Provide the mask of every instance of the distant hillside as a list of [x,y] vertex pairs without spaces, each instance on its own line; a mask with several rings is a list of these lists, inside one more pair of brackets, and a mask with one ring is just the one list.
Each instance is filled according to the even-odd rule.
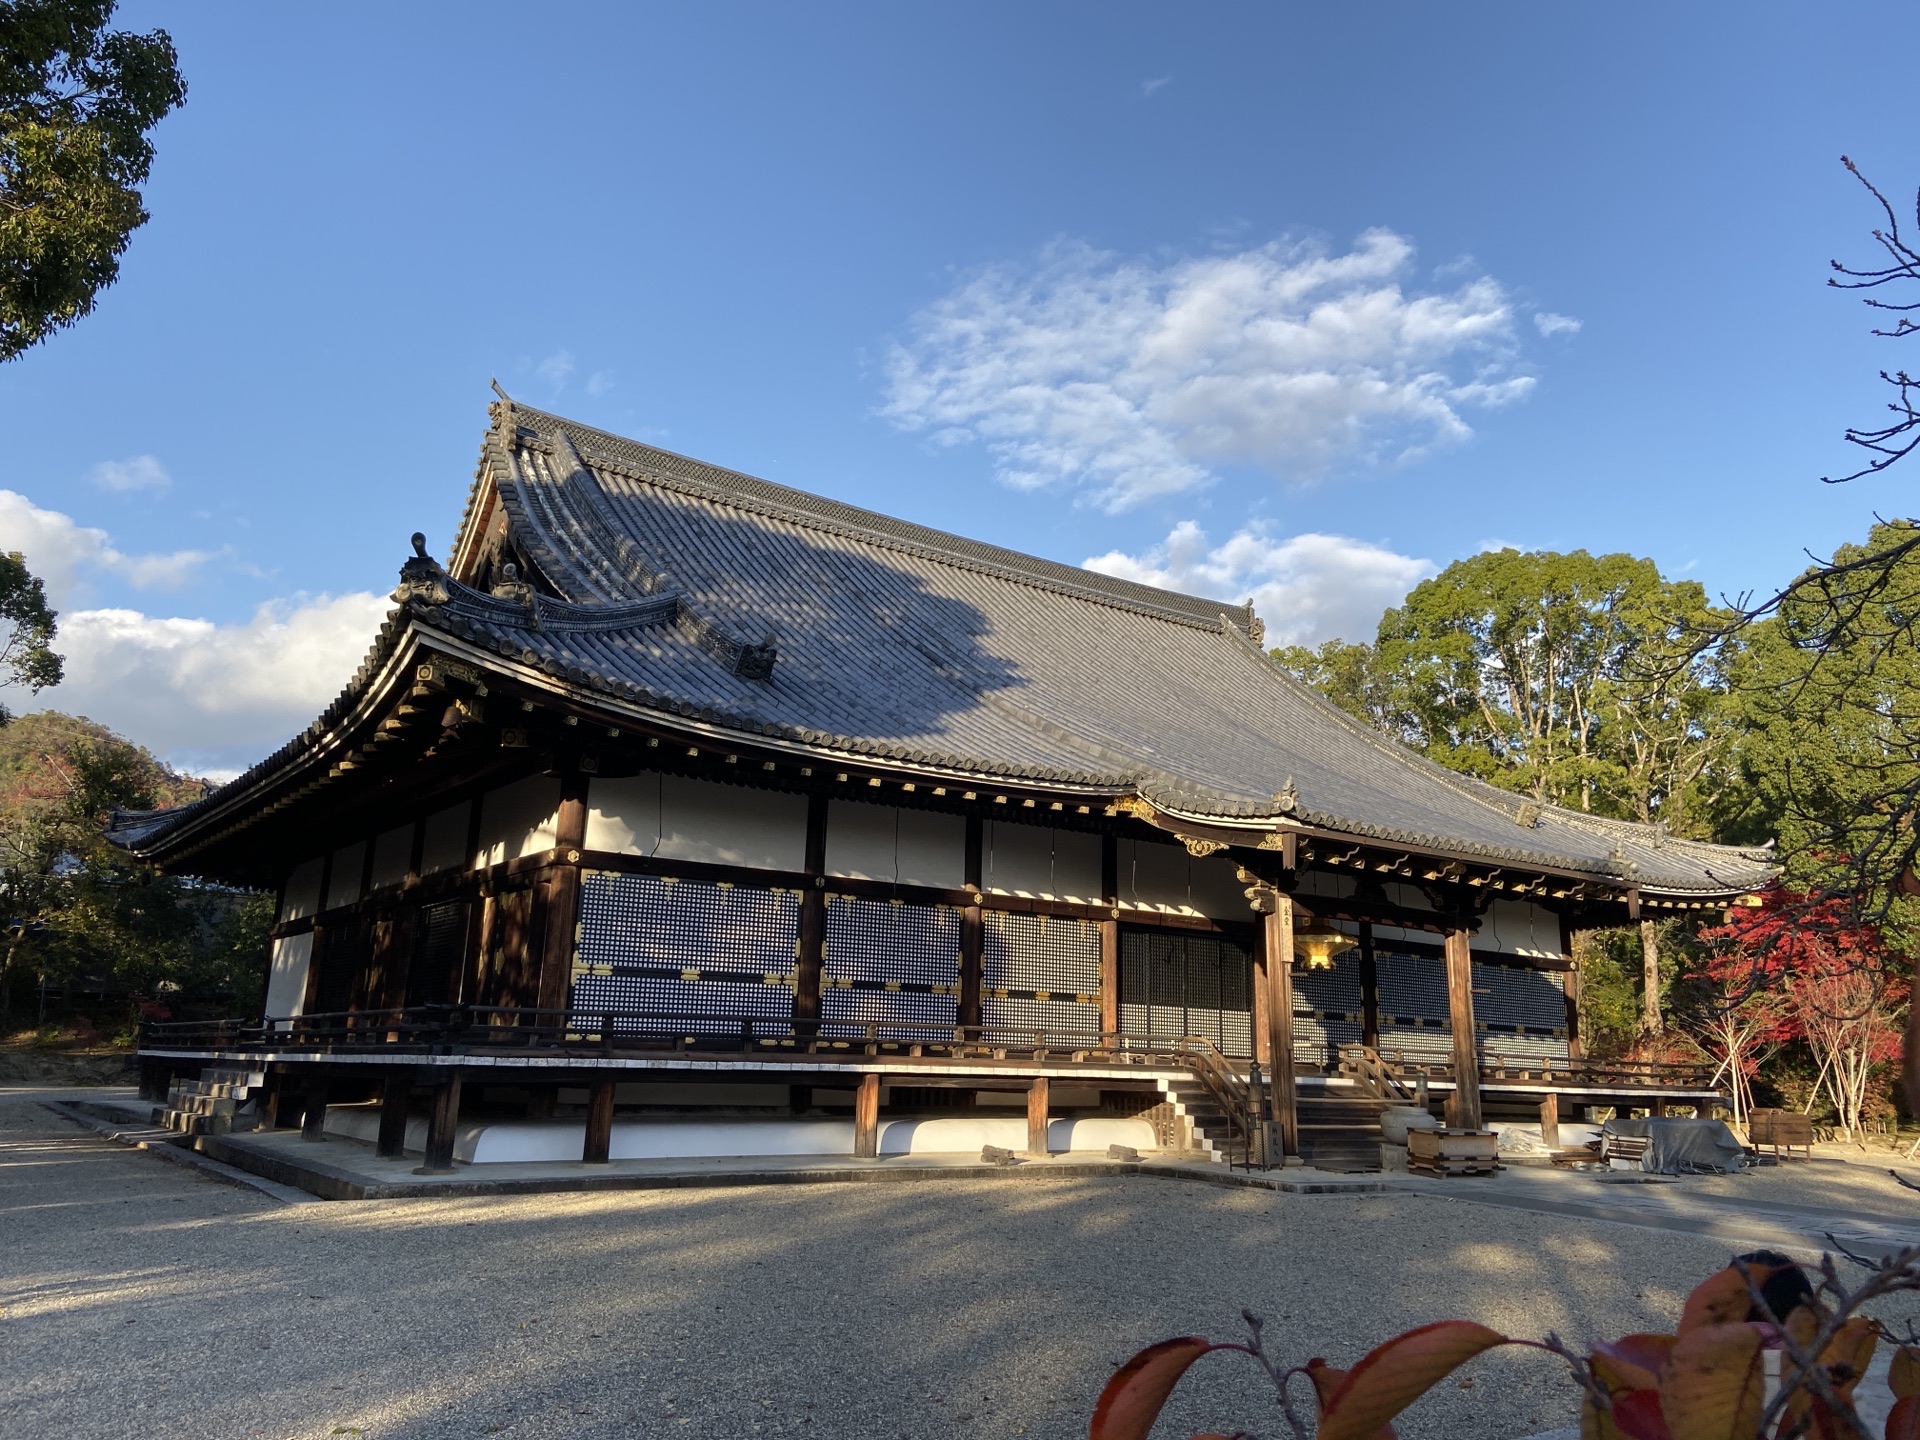
[[112,754],[128,776],[139,808],[177,805],[199,798],[210,786],[210,782],[179,773],[144,749],[90,719],[48,710],[15,718],[0,728],[0,821],[62,802],[67,794],[72,757],[82,746]]

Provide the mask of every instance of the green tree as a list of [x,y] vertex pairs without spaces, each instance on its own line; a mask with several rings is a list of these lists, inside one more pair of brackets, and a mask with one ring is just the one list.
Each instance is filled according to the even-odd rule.
[[10,359],[91,311],[100,292],[114,281],[133,231],[148,220],[139,188],[148,178],[154,155],[148,132],[184,100],[186,91],[171,38],[160,29],[144,35],[107,30],[115,0],[0,0],[0,360]]
[[1651,561],[1620,554],[1525,552],[1508,549],[1461,559],[1415,589],[1383,617],[1373,646],[1332,641],[1316,650],[1294,647],[1273,651],[1275,660],[1344,708],[1450,767],[1543,801],[1696,833],[1705,826],[1704,795],[1718,779],[1715,763],[1727,744],[1729,715],[1721,646],[1701,646],[1698,635],[1721,617],[1695,582],[1667,582]]
[[[20,685],[34,693],[59,683],[63,676],[63,659],[52,650],[57,616],[47,603],[42,581],[30,573],[20,552],[0,552],[0,685]],[[0,705],[0,725],[5,725],[11,717],[5,707]]]

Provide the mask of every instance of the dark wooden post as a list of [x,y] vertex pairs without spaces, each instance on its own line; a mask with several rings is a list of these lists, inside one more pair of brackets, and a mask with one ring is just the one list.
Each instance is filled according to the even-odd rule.
[[1558,1149],[1560,1144],[1558,1125],[1559,1115],[1559,1098],[1557,1094],[1550,1094],[1540,1101],[1540,1122],[1542,1141],[1549,1149]]
[[1049,1154],[1049,1081],[1047,1077],[1035,1077],[1030,1081],[1027,1094],[1027,1154],[1043,1157]]
[[1294,946],[1294,917],[1292,896],[1283,892],[1277,895],[1274,911],[1264,917],[1263,931],[1266,978],[1268,1053],[1274,1113],[1285,1157],[1298,1157],[1298,1121],[1293,1056],[1293,1012],[1292,961]]
[[1359,969],[1362,992],[1362,1044],[1377,1051],[1379,1043],[1380,1013],[1377,960],[1371,923],[1361,922],[1359,926]]
[[301,1132],[301,1139],[309,1141],[322,1141],[325,1137],[325,1119],[328,1097],[328,1083],[324,1075],[315,1075],[305,1084]]
[[855,1108],[854,1153],[855,1158],[875,1159],[878,1154],[878,1120],[880,1085],[880,1075],[871,1073],[862,1076],[856,1093]]
[[404,1153],[411,1093],[411,1077],[399,1067],[390,1067],[383,1083],[376,1153],[380,1158],[400,1158]]
[[597,1078],[591,1086],[581,1162],[589,1164],[610,1164],[611,1131],[614,1117],[615,1081],[611,1077]]
[[1460,1129],[1479,1130],[1482,1122],[1476,1030],[1472,990],[1472,973],[1469,930],[1448,929],[1445,936],[1445,950],[1455,1091],[1453,1120]]
[[807,884],[800,898],[796,949],[793,1021],[795,1034],[817,1035],[820,1016],[826,922],[824,884],[828,797],[818,794],[809,796],[804,861]]
[[[563,776],[556,832],[557,861],[546,877],[542,951],[533,1003],[542,1011],[565,1011],[569,1006],[573,967],[576,954],[581,882],[580,858],[584,848],[590,775],[574,773]],[[539,1025],[561,1025],[560,1014],[538,1016]]]
[[1269,987],[1264,937],[1255,945],[1251,963],[1252,977],[1251,1021],[1253,1033],[1253,1057],[1255,1064],[1271,1067],[1271,1052],[1269,1010]]
[[961,913],[959,993],[957,999],[956,1024],[967,1029],[983,1025],[984,922],[980,898],[983,876],[983,820],[977,815],[968,815],[965,820],[963,878],[970,900]]
[[1567,968],[1562,975],[1565,1021],[1567,1031],[1569,1060],[1575,1062],[1583,1059],[1583,1046],[1580,1031],[1581,976],[1574,956],[1573,931],[1568,919],[1562,915],[1560,923],[1562,956]]
[[460,1074],[456,1071],[439,1082],[435,1092],[429,1118],[429,1125],[423,1164],[415,1169],[414,1173],[426,1175],[454,1173],[453,1157],[459,1115],[462,1084]]
[[1117,839],[1111,833],[1102,836],[1101,887],[1103,903],[1110,913],[1099,921],[1100,959],[1101,1030],[1104,1036],[1116,1036],[1121,1030],[1120,999]]

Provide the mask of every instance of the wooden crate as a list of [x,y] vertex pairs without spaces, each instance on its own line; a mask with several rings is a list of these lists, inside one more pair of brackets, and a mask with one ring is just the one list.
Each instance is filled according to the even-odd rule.
[[1408,1131],[1408,1168],[1437,1175],[1459,1175],[1490,1174],[1499,1168],[1496,1135],[1490,1131],[1445,1129]]

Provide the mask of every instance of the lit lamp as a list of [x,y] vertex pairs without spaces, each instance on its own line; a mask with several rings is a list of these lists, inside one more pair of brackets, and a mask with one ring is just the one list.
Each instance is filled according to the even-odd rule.
[[1295,961],[1310,970],[1324,970],[1331,969],[1337,956],[1357,946],[1358,940],[1326,923],[1317,921],[1295,929],[1294,938]]

